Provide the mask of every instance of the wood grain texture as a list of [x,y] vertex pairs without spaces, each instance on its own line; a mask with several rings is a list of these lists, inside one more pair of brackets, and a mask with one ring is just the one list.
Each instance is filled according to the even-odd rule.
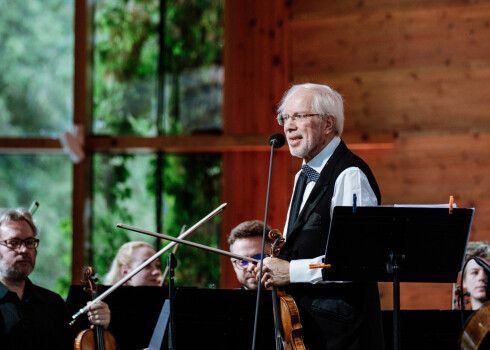
[[292,21],[291,28],[293,76],[312,75],[322,72],[333,72],[359,70],[372,70],[429,66],[445,66],[471,63],[475,64],[488,62],[490,53],[486,46],[481,44],[490,38],[489,12],[490,4],[484,4],[477,6],[430,7],[411,10],[388,10],[384,9],[366,14],[354,12],[343,16],[330,16],[319,18],[300,19]]
[[277,132],[278,126],[275,117],[276,104],[281,98],[290,81],[290,68],[289,7],[280,1],[271,1],[251,0],[249,1],[227,1],[225,8],[225,36],[224,59],[225,71],[224,94],[224,133],[230,134]]
[[[225,49],[225,56],[231,57],[233,64],[225,63],[225,135],[278,132],[273,122],[274,107],[290,83],[313,82],[330,85],[345,97],[345,131],[343,137],[349,146],[369,164],[379,183],[384,203],[446,203],[452,194],[458,206],[476,208],[470,240],[490,240],[490,85],[490,1],[444,0],[334,0],[294,0],[290,2],[278,0],[262,4],[244,1],[226,2],[234,12],[228,23],[233,44]],[[257,215],[262,219],[265,200],[264,187],[260,173],[265,173],[268,160],[265,152],[249,152],[241,155],[235,152],[225,154],[223,165],[224,196],[238,205],[224,221],[224,234],[249,215]],[[401,288],[401,307],[409,309],[450,309],[452,284],[403,284]],[[273,224],[281,227],[287,208],[294,175],[301,163],[284,152],[279,155],[281,170],[285,178],[273,183],[272,193],[284,191],[281,195],[286,203],[272,204]],[[393,308],[391,284],[380,284],[382,306],[386,309]],[[280,65],[266,68],[273,52],[272,47],[279,48]],[[243,206],[242,197],[249,201],[261,195],[263,199],[256,209]],[[247,116],[254,107],[261,111],[247,121],[236,119],[243,111]],[[267,29],[274,29],[274,38],[266,38]],[[287,13],[281,28],[277,19]],[[227,278],[235,278],[230,272]]]

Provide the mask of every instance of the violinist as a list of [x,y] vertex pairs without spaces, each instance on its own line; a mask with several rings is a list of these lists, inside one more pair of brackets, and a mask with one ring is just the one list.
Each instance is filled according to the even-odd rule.
[[[104,280],[104,285],[113,285],[122,279],[156,253],[155,249],[147,242],[139,241],[132,241],[124,244],[120,247],[111,265],[110,271],[109,271]],[[156,259],[124,284],[126,286],[161,286],[162,282],[162,276],[160,260]]]
[[[244,221],[231,230],[228,240],[230,247],[230,252],[240,255],[257,259],[261,258],[264,223],[258,220]],[[242,285],[241,289],[250,290],[256,290],[258,287],[258,282],[252,272],[255,267],[255,265],[246,261],[235,258],[230,258],[238,280]],[[269,254],[272,242],[267,235],[264,250],[265,254]],[[271,230],[267,227],[267,233]]]
[[[36,238],[37,229],[28,210],[21,208],[17,209],[0,209],[0,331],[1,347],[7,349],[73,349],[76,332],[68,326],[71,319],[68,309],[63,299],[58,294],[33,284],[28,277],[35,267],[37,250],[40,240]],[[88,314],[90,323],[107,328],[110,322],[110,311],[106,303],[101,302],[90,306]]]
[[[343,100],[339,93],[325,85],[311,84],[294,85],[287,91],[278,109],[277,122],[283,129],[292,155],[303,159],[303,167],[297,174],[284,231],[286,240],[277,258],[264,258],[262,281],[266,287],[280,286],[294,298],[299,310],[303,332],[303,339],[307,349],[363,349],[384,349],[379,298],[377,283],[334,281],[323,281],[321,269],[309,269],[311,263],[321,263],[325,251],[331,215],[334,207],[339,205],[352,206],[354,193],[357,197],[357,206],[374,206],[380,204],[380,192],[375,179],[367,164],[348,149],[340,137],[344,126]],[[258,266],[254,271],[257,277],[260,273]]]
[[467,247],[465,261],[468,261],[464,272],[463,285],[470,297],[471,307],[472,310],[478,310],[488,301],[486,297],[485,282],[486,273],[481,265],[477,264],[475,260],[468,260],[475,257],[481,259],[488,264],[490,264],[490,242],[484,241],[475,241],[473,242],[469,242]]

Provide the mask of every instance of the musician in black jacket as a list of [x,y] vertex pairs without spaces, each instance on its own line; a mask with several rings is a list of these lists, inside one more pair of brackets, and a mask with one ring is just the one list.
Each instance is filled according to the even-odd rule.
[[[64,350],[73,348],[76,334],[75,330],[69,327],[69,322],[71,318],[64,300],[57,294],[32,283],[28,277],[35,267],[39,240],[36,236],[37,230],[30,213],[25,208],[13,209],[0,209],[0,348],[16,350],[33,349],[57,349]],[[99,302],[90,306],[88,313],[90,323],[107,328],[110,322],[110,311],[108,305],[103,302]]]
[[[353,195],[357,194],[357,206],[379,206],[381,199],[380,192],[375,179],[367,164],[349,150],[340,138],[344,121],[342,98],[337,92],[325,85],[303,84],[294,86],[286,93],[278,110],[278,123],[282,126],[292,155],[303,159],[303,166],[296,176],[293,194],[284,230],[286,240],[278,259],[265,258],[262,282],[267,286],[285,286],[285,290],[292,295],[298,306],[304,331],[303,338],[308,349],[340,349],[344,350],[359,349],[384,349],[377,283],[368,283],[345,281],[323,281],[321,269],[309,269],[309,264],[322,262],[326,247],[332,210],[337,205],[353,205]],[[257,277],[259,272],[257,267],[255,271]]]

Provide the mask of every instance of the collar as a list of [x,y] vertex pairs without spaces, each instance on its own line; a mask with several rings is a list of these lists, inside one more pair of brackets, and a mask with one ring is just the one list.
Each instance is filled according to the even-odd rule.
[[311,161],[307,163],[303,159],[303,165],[308,164],[312,168],[320,174],[322,170],[335,150],[337,148],[341,141],[340,137],[335,136],[324,148],[321,152],[314,157]]
[[[30,298],[37,299],[43,302],[47,301],[39,291],[29,279],[27,277],[23,296],[22,300],[26,300]],[[9,292],[11,292],[1,281],[0,284],[0,300],[1,300],[6,297]]]
[[6,296],[9,291],[7,287],[1,282],[0,283],[0,300],[1,300]]

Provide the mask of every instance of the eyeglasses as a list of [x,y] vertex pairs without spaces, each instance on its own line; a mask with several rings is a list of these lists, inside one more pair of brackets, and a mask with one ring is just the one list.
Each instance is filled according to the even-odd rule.
[[29,249],[34,249],[38,247],[40,239],[30,238],[23,240],[17,239],[15,238],[13,239],[4,240],[0,241],[0,244],[5,246],[11,249],[18,249],[23,244]]
[[[234,263],[237,268],[243,270],[247,268],[249,263],[248,261],[232,258],[232,262]],[[265,259],[266,255],[263,255],[259,254],[252,257],[253,259],[260,260],[264,257]]]
[[323,114],[317,114],[319,113],[313,114],[309,114],[299,113],[292,115],[285,114],[279,113],[277,117],[276,118],[277,121],[280,126],[284,126],[286,122],[290,119],[293,121],[297,120],[300,122],[304,121],[307,117],[318,116],[323,116]]

